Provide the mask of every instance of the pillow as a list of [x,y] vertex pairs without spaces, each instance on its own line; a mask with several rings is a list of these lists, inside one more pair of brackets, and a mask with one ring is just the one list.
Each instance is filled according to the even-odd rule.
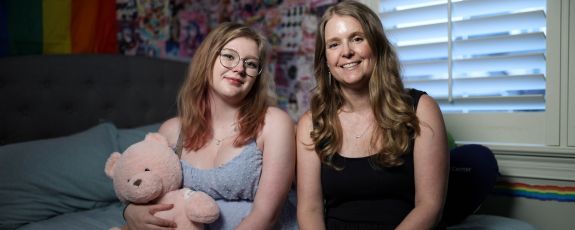
[[61,214],[105,206],[118,201],[114,192],[112,182],[104,173],[105,162],[111,153],[118,150],[116,127],[110,123],[103,123],[82,132],[72,135],[63,137],[11,144],[0,147],[0,229],[14,228],[24,224],[50,218]]
[[156,132],[160,129],[161,123],[154,123],[156,124],[152,124],[138,127],[129,129],[118,129],[118,143],[120,152],[124,152],[128,147],[135,143],[144,139],[146,134],[152,132]]
[[25,225],[17,230],[62,230],[71,229],[94,230],[105,230],[114,227],[119,227],[125,224],[122,215],[124,205],[120,201],[108,206],[85,211],[63,214],[50,219]]
[[529,223],[522,220],[507,217],[491,215],[477,214],[467,218],[460,224],[448,227],[448,230],[536,230],[539,229]]
[[498,163],[492,151],[483,145],[473,144],[458,146],[450,151],[450,170],[447,194],[443,217],[445,222],[448,226],[460,223],[470,215],[476,212],[493,189],[499,174]]

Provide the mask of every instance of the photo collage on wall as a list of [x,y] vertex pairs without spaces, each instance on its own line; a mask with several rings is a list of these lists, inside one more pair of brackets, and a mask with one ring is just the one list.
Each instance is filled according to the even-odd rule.
[[270,64],[267,68],[273,78],[273,85],[278,107],[287,111],[295,121],[309,108],[310,90],[316,85],[313,76],[313,62],[315,39],[315,34],[320,16],[329,5],[333,4],[338,0],[192,0],[117,0],[118,42],[120,54],[156,57],[184,61],[189,61],[202,40],[206,37],[210,30],[222,22],[228,21],[241,22],[258,30],[267,37],[273,48]]

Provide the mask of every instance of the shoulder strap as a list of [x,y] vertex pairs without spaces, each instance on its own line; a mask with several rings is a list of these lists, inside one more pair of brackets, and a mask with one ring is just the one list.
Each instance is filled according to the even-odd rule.
[[411,89],[408,90],[409,95],[411,96],[413,108],[414,108],[414,111],[416,111],[418,106],[419,100],[422,95],[427,94],[426,92],[411,88]]
[[183,138],[181,128],[180,130],[177,141],[175,149],[175,152],[179,159],[180,157],[181,159],[181,155],[183,150]]

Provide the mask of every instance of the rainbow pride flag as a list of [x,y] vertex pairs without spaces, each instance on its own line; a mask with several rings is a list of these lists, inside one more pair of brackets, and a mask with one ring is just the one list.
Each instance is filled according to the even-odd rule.
[[116,0],[0,0],[0,56],[24,55],[33,54],[59,54],[82,53],[118,53],[117,41]]
[[505,195],[518,197],[522,197],[541,200],[552,200],[564,202],[575,202],[575,187],[570,187],[547,185],[531,185],[522,183],[498,182],[495,186],[494,193],[500,195]]

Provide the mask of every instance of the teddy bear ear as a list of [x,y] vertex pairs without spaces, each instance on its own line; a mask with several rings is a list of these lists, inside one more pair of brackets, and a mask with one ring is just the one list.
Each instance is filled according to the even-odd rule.
[[166,138],[162,135],[158,133],[148,133],[145,138],[146,141],[154,141],[164,145],[169,146],[169,144]]
[[108,177],[113,178],[114,172],[114,167],[118,160],[120,159],[121,155],[119,152],[115,152],[110,155],[105,164],[105,172]]

